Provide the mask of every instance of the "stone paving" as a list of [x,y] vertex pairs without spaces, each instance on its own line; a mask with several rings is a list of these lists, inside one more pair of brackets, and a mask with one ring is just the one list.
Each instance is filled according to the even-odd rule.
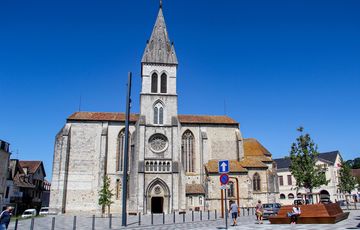
[[[129,225],[126,229],[159,229],[157,230],[174,229],[225,229],[225,224],[224,219],[220,219],[214,220],[214,213],[210,216],[211,220],[207,220],[207,213],[203,215],[203,220],[200,222],[200,216],[196,214],[194,216],[194,222],[190,222],[192,219],[191,212],[185,215],[186,223],[182,223],[184,216],[176,214],[176,224],[173,224],[173,215],[166,215],[165,218],[166,224],[163,224],[163,215],[154,215],[154,226],[151,225],[151,215],[143,216],[142,221],[142,226],[138,226],[138,217],[134,216],[130,216],[128,220]],[[351,210],[348,219],[333,225],[324,224],[320,225],[310,224],[312,225],[270,225],[269,221],[264,221],[264,224],[257,224],[254,216],[242,216],[238,218],[238,226],[234,227],[230,226],[231,221],[229,219],[229,229],[245,229],[243,230],[256,229],[277,230],[286,229],[311,229],[316,230],[321,229],[325,230],[344,229],[360,229],[360,210]],[[73,230],[73,216],[63,215],[55,216],[56,223],[54,229],[60,229]],[[51,230],[52,215],[47,217],[35,218],[34,223],[34,230]],[[92,217],[81,216],[79,215],[76,220],[76,230],[92,230]],[[109,219],[97,217],[95,220],[95,229],[109,229]],[[124,229],[126,228],[121,227],[121,219],[119,216],[115,216],[112,221],[112,229]],[[30,229],[31,220],[26,220],[19,221],[18,228],[20,230],[26,230]],[[14,230],[14,223],[13,221],[9,227],[10,230]]]

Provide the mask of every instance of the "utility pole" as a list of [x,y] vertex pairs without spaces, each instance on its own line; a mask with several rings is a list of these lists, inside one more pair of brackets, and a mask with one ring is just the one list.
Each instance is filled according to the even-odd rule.
[[129,145],[129,123],[130,113],[131,93],[131,82],[132,74],[130,71],[128,74],[127,92],[126,103],[126,114],[125,123],[125,136],[124,157],[123,178],[123,184],[122,205],[122,226],[127,226],[127,190],[128,170],[128,165]]

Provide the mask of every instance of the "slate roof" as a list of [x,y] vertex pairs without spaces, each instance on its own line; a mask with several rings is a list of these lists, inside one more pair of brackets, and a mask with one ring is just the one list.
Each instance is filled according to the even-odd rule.
[[[247,171],[238,161],[234,160],[230,160],[230,173],[236,173],[247,172]],[[218,173],[218,160],[211,160],[206,164],[205,165],[206,169],[208,173]]]
[[[259,141],[253,138],[248,138],[244,139],[244,151],[245,157],[254,156],[266,156],[271,157],[271,153],[262,145],[261,145]],[[268,159],[271,161],[271,158]]]
[[28,168],[28,169],[27,173],[31,173],[31,174],[35,173],[37,169],[41,166],[42,162],[43,161],[19,161],[20,166],[24,169],[24,168]]
[[277,169],[288,169],[290,166],[291,162],[290,158],[281,158],[277,159],[274,159],[274,161],[275,161],[277,165]]
[[160,6],[158,14],[150,39],[147,43],[142,59],[141,63],[149,63],[168,64],[172,64],[177,65],[178,63],[173,43],[171,43],[168,34],[166,27],[165,21],[162,10]]
[[[125,113],[105,112],[76,112],[67,118],[67,121],[118,121],[125,122]],[[179,122],[183,124],[213,124],[234,125],[238,125],[238,122],[227,116],[222,116],[200,115],[178,115]],[[139,118],[139,114],[130,114],[130,122],[135,124]]]
[[341,153],[338,151],[332,151],[330,152],[320,153],[318,157],[319,158],[329,161],[333,164],[335,164],[337,155]]
[[[341,154],[340,153],[339,151],[333,151],[329,152],[319,153],[318,159],[319,157],[320,161],[322,159],[329,162],[333,164],[335,164],[336,160],[337,154]],[[277,165],[277,169],[288,169],[290,166],[291,162],[290,158],[280,158],[278,159],[274,159]]]
[[200,184],[186,184],[186,194],[205,194],[205,190],[203,186]]

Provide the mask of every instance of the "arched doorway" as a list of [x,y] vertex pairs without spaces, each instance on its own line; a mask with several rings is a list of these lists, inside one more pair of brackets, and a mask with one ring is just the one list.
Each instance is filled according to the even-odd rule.
[[146,192],[146,212],[149,213],[169,213],[170,209],[170,191],[166,183],[162,180],[158,178],[152,181],[148,186]]
[[154,213],[163,213],[164,211],[163,205],[164,203],[164,198],[162,197],[152,197],[151,200],[151,212]]

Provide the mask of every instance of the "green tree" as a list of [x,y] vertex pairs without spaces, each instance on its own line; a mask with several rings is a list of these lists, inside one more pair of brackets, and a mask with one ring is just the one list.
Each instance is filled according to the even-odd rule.
[[113,202],[112,200],[111,200],[114,194],[110,188],[110,179],[108,176],[104,176],[103,185],[103,186],[99,192],[99,198],[98,202],[102,207],[102,214],[106,213],[105,212],[105,209],[107,206],[108,210],[108,214],[110,214],[110,207]]
[[355,189],[356,185],[356,181],[354,177],[351,174],[351,169],[350,165],[342,160],[341,161],[341,167],[339,171],[339,182],[338,186],[341,192],[350,194],[353,189]]
[[311,138],[309,134],[304,134],[302,126],[296,130],[300,131],[300,136],[296,139],[296,143],[292,143],[290,154],[291,163],[290,170],[292,174],[296,180],[296,186],[299,188],[303,188],[307,189],[312,193],[313,189],[321,186],[322,185],[326,185],[330,182],[326,178],[325,171],[328,169],[322,165],[316,165],[317,159],[319,154],[317,150],[317,146]]
[[360,169],[360,158],[358,157],[356,158],[355,159],[346,161],[346,163],[351,167],[349,168],[356,169]]

